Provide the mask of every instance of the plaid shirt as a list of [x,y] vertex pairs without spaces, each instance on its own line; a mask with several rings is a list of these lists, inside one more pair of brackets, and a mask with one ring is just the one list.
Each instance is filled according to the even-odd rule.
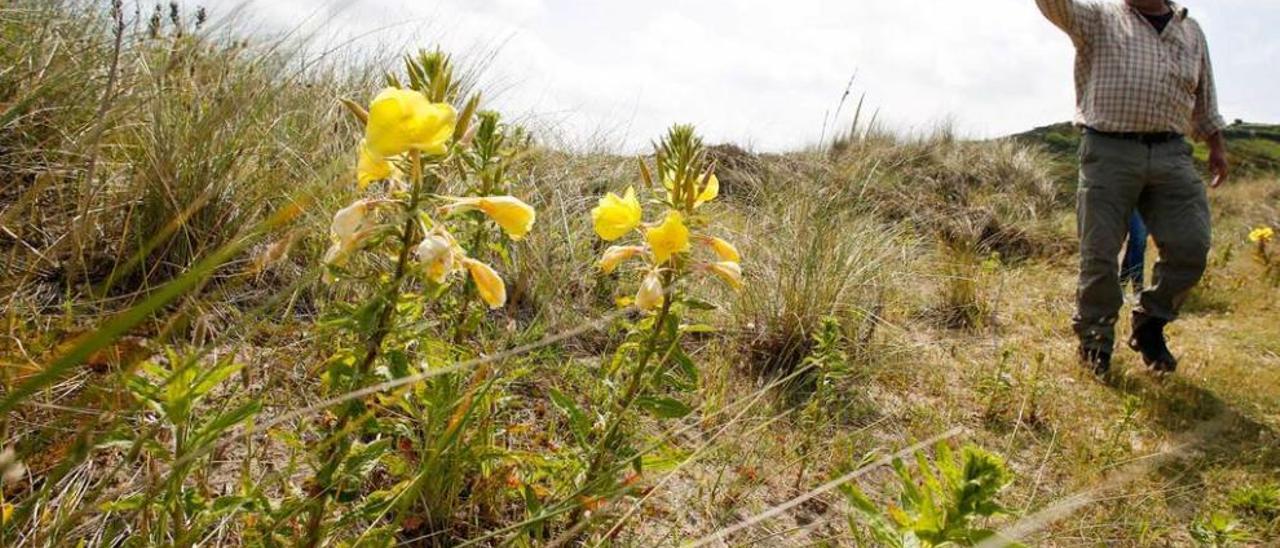
[[1076,123],[1107,132],[1179,132],[1203,140],[1227,126],[1218,111],[1215,85],[1206,40],[1199,24],[1188,16],[1186,9],[1169,2],[1175,14],[1163,32],[1159,32],[1135,9],[1122,2],[1102,3],[1092,0],[1036,0],[1040,9],[1049,20],[1068,34],[1076,47],[1075,78],[1077,105]]

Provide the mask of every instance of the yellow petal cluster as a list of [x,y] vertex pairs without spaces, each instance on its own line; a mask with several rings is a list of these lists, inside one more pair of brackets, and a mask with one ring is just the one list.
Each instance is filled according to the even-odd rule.
[[622,198],[613,193],[609,193],[600,199],[598,205],[591,212],[594,228],[597,234],[605,241],[614,241],[624,236],[638,226],[642,219],[642,209],[635,192],[634,187],[629,187]]
[[453,107],[444,103],[433,103],[421,92],[390,87],[382,90],[374,99],[369,107],[365,138],[369,152],[384,158],[415,150],[430,155],[444,154],[455,130],[457,114]]
[[1263,243],[1271,241],[1274,238],[1275,234],[1274,230],[1268,226],[1264,226],[1253,229],[1250,233],[1248,237],[1251,242],[1256,243]]
[[610,246],[604,253],[598,264],[601,270],[607,274],[611,273],[622,263],[644,252],[644,248],[640,246]]
[[509,196],[491,196],[485,197],[451,198],[453,203],[442,208],[446,214],[450,214],[463,211],[480,210],[493,220],[514,240],[520,240],[531,230],[536,220],[536,212],[531,206],[516,198]]
[[650,271],[645,277],[642,282],[634,300],[637,307],[643,311],[652,311],[662,306],[664,298],[664,291],[658,271],[656,269]]
[[683,222],[683,214],[673,210],[668,212],[662,223],[646,230],[645,237],[654,257],[655,263],[660,265],[669,262],[674,255],[690,251],[690,232]]
[[505,305],[507,296],[504,282],[493,268],[483,263],[470,258],[463,258],[462,263],[467,269],[478,290],[480,297],[493,309],[500,308]]

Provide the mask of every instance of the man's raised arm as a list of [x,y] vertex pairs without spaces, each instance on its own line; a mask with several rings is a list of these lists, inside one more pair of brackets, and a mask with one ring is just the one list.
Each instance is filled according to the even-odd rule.
[[1099,16],[1099,5],[1087,0],[1036,0],[1037,5],[1046,18],[1069,35],[1074,43],[1078,46],[1089,41],[1089,31],[1097,23]]

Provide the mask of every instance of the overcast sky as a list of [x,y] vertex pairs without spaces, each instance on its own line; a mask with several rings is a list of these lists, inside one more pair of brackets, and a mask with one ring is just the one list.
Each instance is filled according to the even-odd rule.
[[[894,129],[907,132],[924,130],[947,119],[963,134],[976,137],[1002,135],[1070,118],[1073,111],[1071,79],[1072,50],[1068,39],[1041,17],[1032,0],[648,0],[641,2],[569,0],[251,0],[241,18],[277,30],[321,22],[330,32],[364,36],[349,46],[369,52],[389,52],[439,44],[452,51],[471,53],[496,50],[498,55],[484,77],[498,107],[576,146],[603,145],[618,149],[637,149],[674,122],[694,122],[712,142],[733,141],[760,151],[793,148],[816,142],[850,79],[856,73],[853,90]],[[1206,28],[1217,71],[1224,117],[1280,123],[1280,0],[1188,0],[1185,4]],[[216,15],[244,3],[240,0],[203,0]],[[840,125],[847,124],[853,107],[847,104]]]

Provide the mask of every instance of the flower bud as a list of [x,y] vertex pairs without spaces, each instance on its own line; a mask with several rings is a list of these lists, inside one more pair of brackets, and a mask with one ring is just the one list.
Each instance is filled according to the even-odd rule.
[[650,271],[643,280],[635,298],[635,303],[638,308],[643,311],[652,311],[662,306],[664,299],[664,289],[657,269]]
[[618,265],[630,259],[643,252],[644,248],[640,246],[610,246],[604,253],[598,264],[601,270],[607,274],[611,273],[616,269]]

